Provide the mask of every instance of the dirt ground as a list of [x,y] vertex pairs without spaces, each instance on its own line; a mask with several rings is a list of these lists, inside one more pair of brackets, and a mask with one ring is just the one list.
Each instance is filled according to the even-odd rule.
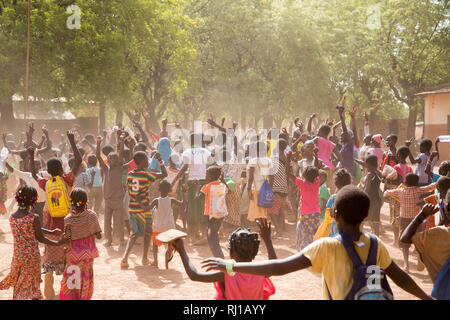
[[[177,253],[169,266],[169,271],[164,268],[164,249],[159,250],[159,268],[141,265],[142,252],[142,240],[141,238],[130,256],[130,269],[121,271],[120,262],[124,249],[114,242],[112,247],[106,248],[103,244],[105,240],[98,240],[98,247],[101,255],[94,263],[95,283],[93,299],[100,300],[210,300],[214,298],[215,291],[212,284],[195,282],[190,280],[184,270],[181,260]],[[318,300],[322,299],[321,276],[313,273],[308,269],[278,277],[273,277],[272,280],[276,288],[276,293],[270,298],[276,300]],[[13,240],[7,216],[0,217],[0,279],[6,276],[9,270],[13,252]],[[382,220],[384,233],[380,235],[392,258],[399,266],[403,268],[403,259],[400,249],[392,245],[393,239],[393,233],[389,224],[389,205],[385,203],[382,209]],[[279,258],[284,258],[295,253],[295,222],[293,216],[288,216],[287,234],[286,238],[273,240],[275,249]],[[200,260],[211,256],[208,245],[194,246],[188,238],[185,247],[196,268],[200,269]],[[426,271],[419,272],[416,268],[416,255],[410,255],[411,276],[425,292],[431,292],[432,284]],[[390,282],[396,300],[412,300],[417,299],[402,290],[391,281]],[[12,299],[13,289],[0,291],[0,300]],[[262,260],[267,259],[267,251],[262,244],[256,260]],[[224,234],[221,238],[222,249],[227,257],[226,240],[229,230],[225,230]],[[62,276],[55,276],[55,290],[58,294]],[[43,245],[40,252],[43,253]],[[151,259],[153,254],[149,252]],[[40,289],[43,290],[43,282]]]

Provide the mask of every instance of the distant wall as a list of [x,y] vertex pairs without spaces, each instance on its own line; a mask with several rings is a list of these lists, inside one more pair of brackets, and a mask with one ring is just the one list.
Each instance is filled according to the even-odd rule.
[[65,133],[68,130],[72,128],[76,124],[80,125],[80,129],[83,134],[90,133],[97,135],[98,133],[98,117],[82,117],[72,120],[57,120],[53,119],[49,120],[41,119],[36,119],[24,121],[23,119],[16,119],[15,121],[17,130],[14,130],[14,134],[17,135],[17,140],[21,133],[25,131],[26,123],[30,122],[34,122],[35,132],[35,140],[37,140],[37,137],[41,137],[41,127],[45,124],[50,134],[51,139],[57,138],[54,135],[54,130],[58,129],[61,133]]

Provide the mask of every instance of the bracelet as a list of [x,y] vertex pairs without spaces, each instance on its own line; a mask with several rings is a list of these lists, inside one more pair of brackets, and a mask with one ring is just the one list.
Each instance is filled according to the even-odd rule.
[[233,271],[233,267],[236,262],[235,260],[227,260],[226,264],[226,268],[227,272],[230,276],[234,276],[235,272]]

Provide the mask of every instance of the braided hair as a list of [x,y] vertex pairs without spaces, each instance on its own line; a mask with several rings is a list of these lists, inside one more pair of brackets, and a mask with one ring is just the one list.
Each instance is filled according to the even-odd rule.
[[25,210],[31,208],[29,207],[33,207],[36,202],[38,198],[38,195],[36,189],[30,186],[25,185],[21,187],[17,190],[15,198],[18,204],[19,208],[20,209]]
[[76,188],[71,191],[70,196],[70,204],[72,208],[72,211],[79,212],[77,213],[85,211],[88,202],[88,198],[87,194],[85,190],[81,188]]
[[230,251],[235,253],[238,260],[244,262],[249,262],[253,260],[258,252],[259,248],[260,241],[258,238],[258,234],[250,231],[250,229],[238,228],[230,234],[228,241],[229,243],[228,247]]

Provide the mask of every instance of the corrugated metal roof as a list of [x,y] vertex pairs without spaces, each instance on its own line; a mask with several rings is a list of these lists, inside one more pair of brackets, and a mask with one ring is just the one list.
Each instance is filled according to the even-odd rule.
[[443,94],[450,93],[450,83],[446,83],[429,89],[426,91],[419,93],[415,94],[415,96],[423,96],[435,94]]

